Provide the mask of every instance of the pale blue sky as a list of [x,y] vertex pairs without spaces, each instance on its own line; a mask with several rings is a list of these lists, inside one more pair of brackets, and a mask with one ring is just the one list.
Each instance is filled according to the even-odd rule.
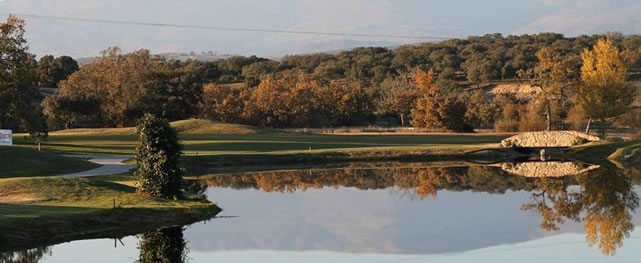
[[[490,33],[517,34],[550,31],[573,35],[601,33],[607,31],[620,31],[626,33],[641,33],[641,1],[637,0],[387,0],[222,0],[215,1],[195,0],[63,0],[0,0],[0,12],[7,12],[72,17],[230,27],[241,27],[350,33],[461,37]],[[147,47],[153,52],[206,51],[249,55],[276,56],[284,54],[331,50],[363,45],[395,45],[413,41],[398,39],[380,39],[349,37],[293,35],[279,33],[236,32],[101,24],[35,19],[28,18],[27,34],[32,51],[37,54],[71,55],[76,57],[96,55],[101,50],[109,46],[118,45],[126,51]]]

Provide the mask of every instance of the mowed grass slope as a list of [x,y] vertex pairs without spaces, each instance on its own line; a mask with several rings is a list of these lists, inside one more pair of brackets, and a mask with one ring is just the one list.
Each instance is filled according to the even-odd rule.
[[20,178],[0,179],[0,249],[30,247],[40,244],[56,243],[72,240],[76,238],[103,237],[113,234],[117,236],[136,233],[145,229],[178,224],[186,224],[210,218],[217,214],[220,210],[216,205],[200,197],[182,200],[172,200],[150,197],[136,192],[130,182],[121,183],[108,180],[104,177],[80,178],[41,177],[37,178]]
[[[418,149],[438,147],[443,148],[455,147],[459,148],[489,144],[496,144],[508,135],[494,134],[490,135],[472,134],[398,134],[392,134],[380,135],[376,134],[340,135],[330,135],[288,132],[277,130],[241,125],[216,123],[205,120],[185,120],[171,123],[180,134],[181,141],[185,146],[186,154],[210,155],[231,154],[283,154],[317,152],[340,152],[354,150],[387,150]],[[132,154],[137,141],[134,128],[117,128],[115,129],[75,129],[64,131],[52,132],[44,147],[51,150],[67,152],[123,154]],[[26,142],[17,140],[18,144],[31,145]]]
[[[103,177],[72,178],[58,177],[40,177],[38,178],[16,178],[0,179],[0,204],[8,204],[28,206],[36,205],[40,206],[95,209],[112,209],[114,200],[117,206],[123,207],[152,208],[190,208],[189,202],[150,197],[136,192],[133,182],[118,182],[107,180]],[[195,205],[212,205],[208,201],[202,200]]]
[[69,173],[82,171],[94,168],[100,166],[82,159],[66,157],[55,153],[44,151],[37,151],[37,150],[13,146],[15,147],[0,147],[0,178],[14,177],[45,176]]

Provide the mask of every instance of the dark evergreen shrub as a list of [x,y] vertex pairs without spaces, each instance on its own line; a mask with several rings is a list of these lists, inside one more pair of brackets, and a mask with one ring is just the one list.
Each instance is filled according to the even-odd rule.
[[136,159],[138,167],[135,174],[138,180],[138,190],[156,197],[173,198],[179,198],[182,181],[182,171],[179,165],[179,160],[182,153],[182,148],[178,141],[177,135],[175,130],[171,128],[167,120],[159,118],[151,114],[145,114],[139,121],[137,129],[140,144],[136,148]]

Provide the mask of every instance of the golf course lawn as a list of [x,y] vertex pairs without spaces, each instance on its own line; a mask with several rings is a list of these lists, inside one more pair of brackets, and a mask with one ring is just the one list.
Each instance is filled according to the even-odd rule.
[[[220,155],[243,154],[284,154],[326,152],[337,152],[374,149],[379,150],[427,149],[432,147],[449,148],[463,148],[489,144],[496,145],[500,140],[509,136],[505,134],[460,134],[456,133],[440,134],[412,134],[332,135],[288,132],[277,130],[240,125],[215,123],[203,120],[185,120],[171,123],[179,131],[181,141],[184,145],[184,152],[189,155]],[[79,129],[56,132],[52,132],[44,145],[44,149],[63,152],[88,153],[132,154],[137,141],[134,128],[115,128],[113,129]],[[18,134],[13,142],[21,146],[34,147],[33,143],[18,138],[24,137]]]
[[94,168],[100,166],[82,159],[76,158],[68,158],[52,152],[44,151],[39,151],[22,147],[0,147],[0,178],[13,177],[46,176],[78,172]]
[[0,241],[0,247],[11,247],[18,248],[24,245],[43,244],[54,242],[63,242],[75,236],[88,236],[95,235],[101,237],[112,235],[116,236],[145,229],[167,225],[191,223],[213,217],[221,210],[214,204],[200,197],[193,197],[182,200],[172,200],[150,197],[136,192],[132,182],[125,183],[109,181],[107,177],[77,178],[34,177],[30,178],[20,178],[0,179]]

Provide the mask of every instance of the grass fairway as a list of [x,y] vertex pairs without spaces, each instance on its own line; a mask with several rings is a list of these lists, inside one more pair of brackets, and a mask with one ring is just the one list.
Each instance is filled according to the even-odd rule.
[[77,172],[90,169],[100,166],[81,159],[65,157],[58,154],[45,151],[38,151],[34,149],[29,149],[21,147],[0,147],[0,178],[13,177],[44,176]]
[[[75,238],[115,236],[137,232],[144,229],[167,225],[190,223],[212,217],[221,210],[218,207],[203,199],[183,200],[179,201],[153,198],[136,193],[134,188],[127,183],[123,184],[109,181],[104,178],[64,178],[43,177],[39,178],[22,178],[0,179],[0,247],[4,249],[67,241]],[[114,199],[118,208],[114,208]]]
[[[495,144],[509,135],[493,134],[489,135],[473,134],[436,134],[414,135],[393,134],[381,135],[328,135],[284,132],[276,130],[240,125],[213,123],[204,120],[185,120],[171,123],[180,132],[180,138],[185,147],[186,154],[210,155],[250,154],[291,154],[302,153],[343,152],[353,150],[410,150],[434,148],[462,148],[487,144]],[[137,140],[133,128],[118,128],[116,129],[78,129],[51,133],[49,138],[45,145],[45,149],[67,152],[90,153],[132,154]],[[31,146],[26,142],[17,140],[16,143]]]

